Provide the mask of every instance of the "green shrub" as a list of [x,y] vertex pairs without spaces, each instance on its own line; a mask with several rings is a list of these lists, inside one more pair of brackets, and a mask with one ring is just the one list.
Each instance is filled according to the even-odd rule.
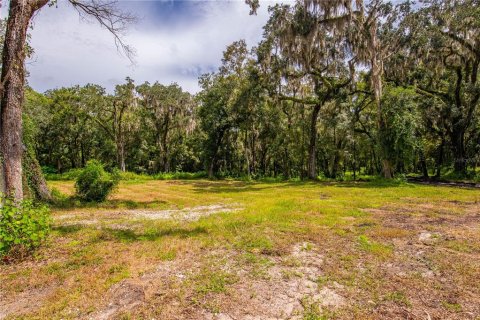
[[0,256],[4,258],[10,256],[13,258],[22,257],[41,244],[46,238],[50,230],[50,226],[51,222],[49,209],[45,206],[34,206],[31,200],[26,200],[17,205],[9,198],[0,200],[4,202],[1,208],[0,223]]
[[98,202],[103,202],[118,183],[119,178],[119,174],[115,172],[112,174],[106,172],[103,166],[99,161],[91,160],[87,164],[78,177],[75,184],[77,196],[81,199],[89,202],[93,201]]
[[78,168],[74,169],[71,169],[63,173],[45,173],[45,176],[46,180],[57,181],[63,181],[76,180],[80,175],[83,170],[84,169]]
[[480,183],[480,172],[476,173],[474,180],[474,182]]

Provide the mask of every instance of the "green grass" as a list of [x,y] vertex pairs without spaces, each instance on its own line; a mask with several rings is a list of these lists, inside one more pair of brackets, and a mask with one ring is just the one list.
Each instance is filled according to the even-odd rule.
[[[19,297],[19,293],[52,285],[54,289],[39,298],[44,304],[26,318],[38,319],[73,318],[71,309],[84,316],[102,307],[102,302],[109,297],[109,288],[126,279],[140,280],[141,276],[159,272],[159,266],[166,266],[169,273],[154,277],[158,282],[139,313],[132,313],[130,318],[154,318],[171,319],[174,315],[188,317],[193,310],[205,309],[221,313],[239,293],[238,286],[270,281],[272,268],[279,267],[283,282],[302,278],[302,260],[290,255],[292,247],[299,243],[307,243],[304,254],[320,253],[323,261],[319,273],[312,280],[320,287],[339,285],[344,289],[337,289],[349,302],[340,311],[321,308],[308,296],[304,303],[304,319],[331,319],[353,314],[360,318],[372,315],[375,310],[366,302],[391,303],[406,308],[424,308],[420,300],[412,299],[419,287],[440,299],[453,293],[449,287],[418,276],[417,260],[407,242],[416,243],[419,231],[425,228],[454,238],[439,237],[435,246],[428,247],[422,261],[449,281],[465,286],[465,291],[480,295],[480,289],[477,285],[480,235],[468,232],[467,223],[471,227],[478,226],[478,220],[466,220],[478,206],[480,195],[477,190],[409,184],[403,181],[329,182],[267,181],[263,182],[135,179],[121,181],[117,191],[104,203],[87,205],[71,200],[74,190],[72,181],[48,181],[67,204],[52,207],[55,224],[47,246],[40,249],[34,260],[0,269],[0,289],[12,298]],[[159,210],[188,208],[214,204],[229,204],[242,209],[234,212],[219,212],[194,221],[152,220],[128,217],[129,210]],[[390,265],[405,267],[403,278],[395,277],[397,271],[386,272]],[[440,312],[456,312],[456,306],[443,305]],[[255,297],[258,292],[246,288],[244,293]],[[474,310],[467,305],[462,303],[462,310]],[[248,309],[248,304],[236,307]]]
[[387,257],[391,255],[393,250],[391,246],[385,245],[384,244],[373,241],[366,236],[361,234],[358,238],[358,242],[360,246],[361,249],[367,252],[371,253],[375,255],[383,258]]

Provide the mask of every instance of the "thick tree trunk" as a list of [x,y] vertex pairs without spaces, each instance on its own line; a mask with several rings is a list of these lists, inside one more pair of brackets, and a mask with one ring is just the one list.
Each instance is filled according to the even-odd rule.
[[317,122],[318,116],[321,106],[322,105],[315,105],[311,115],[310,132],[310,141],[308,151],[308,163],[307,167],[308,173],[308,178],[312,180],[317,180],[316,163],[316,154],[317,132]]
[[24,98],[25,62],[25,47],[27,31],[31,17],[35,9],[29,1],[25,0],[11,0],[10,5],[2,59],[1,92],[0,127],[0,157],[2,164],[1,170],[3,193],[13,197],[17,200],[23,200],[22,165],[22,157],[24,148],[22,142],[22,107]]
[[24,154],[23,164],[25,177],[28,184],[24,186],[24,189],[28,188],[34,198],[43,201],[51,201],[52,197],[49,189],[43,175],[35,153],[33,150],[27,150]]

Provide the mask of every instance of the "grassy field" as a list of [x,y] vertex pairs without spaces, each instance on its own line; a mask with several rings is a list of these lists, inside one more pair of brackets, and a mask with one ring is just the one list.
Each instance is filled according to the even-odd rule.
[[[0,265],[0,319],[336,319],[480,319],[480,194],[479,190],[379,182],[357,183],[252,183],[232,181],[123,181],[108,202],[99,206],[85,205],[67,199],[57,208],[53,208],[54,226],[49,242],[32,259],[13,265]],[[73,194],[73,181],[51,181],[50,185],[66,195]]]

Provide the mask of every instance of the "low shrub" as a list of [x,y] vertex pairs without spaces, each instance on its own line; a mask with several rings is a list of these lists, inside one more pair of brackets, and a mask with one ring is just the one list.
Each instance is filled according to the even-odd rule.
[[75,186],[77,195],[81,200],[89,202],[103,202],[116,186],[119,180],[119,175],[117,172],[111,173],[106,172],[103,165],[96,160],[89,161],[76,180]]
[[49,209],[45,206],[35,206],[32,201],[26,200],[20,203],[14,203],[10,198],[0,199],[2,203],[0,218],[0,255],[4,261],[23,257],[41,244],[46,238],[50,230],[51,221]]

